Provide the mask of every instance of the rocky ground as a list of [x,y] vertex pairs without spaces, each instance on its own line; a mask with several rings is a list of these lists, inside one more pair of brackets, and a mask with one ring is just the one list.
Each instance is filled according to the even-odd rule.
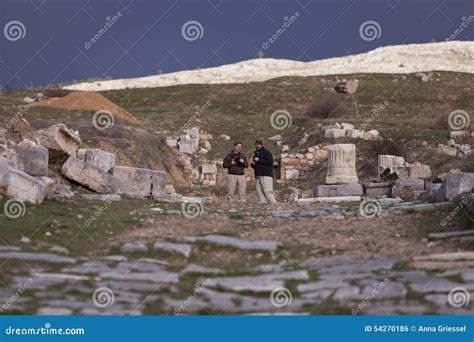
[[[87,217],[105,206],[100,202],[92,206],[72,201],[66,205],[73,209],[60,215],[53,211],[40,216],[38,207],[30,207],[24,216],[1,223],[3,233],[0,244],[0,300],[4,313],[38,314],[97,314],[101,315],[178,314],[292,314],[472,314],[472,302],[466,300],[474,291],[474,264],[466,251],[472,250],[471,239],[430,240],[429,233],[459,228],[467,217],[456,219],[444,228],[439,222],[452,210],[452,204],[409,203],[383,206],[377,216],[369,217],[361,216],[358,204],[342,203],[331,205],[271,205],[256,206],[251,203],[221,203],[209,205],[175,205],[157,204],[150,201],[125,199],[104,209],[93,223],[87,224]],[[429,261],[432,254],[465,251],[455,262],[452,257],[440,268]],[[414,262],[420,255],[429,260],[422,265]],[[133,219],[127,222],[121,216],[126,214]],[[55,221],[52,217],[65,217],[62,222]],[[71,224],[76,231],[72,234],[68,229]],[[51,203],[45,202],[46,210]]]

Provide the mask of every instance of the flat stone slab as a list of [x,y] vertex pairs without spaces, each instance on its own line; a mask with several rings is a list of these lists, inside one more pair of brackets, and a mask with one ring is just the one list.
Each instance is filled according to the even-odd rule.
[[246,291],[257,292],[270,292],[278,287],[284,287],[284,280],[308,280],[310,275],[305,271],[289,271],[279,274],[268,274],[253,276],[231,277],[209,279],[206,281],[209,287],[221,287],[228,290],[238,292]]
[[147,252],[147,248],[144,244],[140,244],[130,243],[127,242],[121,246],[121,252],[124,253],[145,253]]
[[178,253],[182,255],[186,258],[190,256],[192,251],[192,247],[191,246],[186,244],[174,243],[162,241],[156,241],[153,247],[154,250],[158,251],[162,251],[174,253]]
[[297,202],[299,204],[304,204],[322,202],[334,203],[343,202],[359,202],[363,199],[362,198],[361,196],[340,196],[336,197],[322,197],[308,198],[298,199]]
[[323,185],[317,185],[314,192],[314,196],[319,198],[324,197],[329,197],[352,196],[363,196],[363,189],[361,184],[357,183],[353,183],[351,184],[345,184]]
[[210,268],[203,266],[193,264],[189,264],[179,273],[183,274],[187,274],[191,273],[196,274],[217,274],[224,273],[224,271],[220,269],[212,268]]
[[281,244],[274,241],[263,240],[251,241],[243,240],[236,238],[227,236],[217,235],[206,235],[208,236],[196,237],[184,237],[179,240],[190,242],[197,242],[201,241],[216,244],[222,246],[227,246],[247,250],[264,250],[274,252]]
[[118,194],[81,194],[81,197],[88,200],[93,201],[110,202],[121,201],[121,196]]
[[0,254],[0,259],[22,260],[29,261],[37,261],[53,263],[67,263],[71,264],[76,263],[77,259],[70,257],[60,256],[48,253],[39,253],[17,252],[5,252]]
[[48,149],[41,147],[27,147],[15,145],[15,150],[17,158],[17,166],[19,170],[28,174],[32,176],[48,176]]
[[123,272],[113,271],[109,272],[100,274],[100,278],[108,280],[112,280],[133,281],[137,282],[144,281],[142,282],[163,283],[179,283],[179,278],[178,274],[173,273],[165,271],[159,272],[146,273],[130,272]]

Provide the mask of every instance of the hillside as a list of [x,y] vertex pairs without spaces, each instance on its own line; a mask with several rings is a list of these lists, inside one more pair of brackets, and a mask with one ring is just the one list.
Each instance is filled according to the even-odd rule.
[[288,60],[266,59],[256,59],[218,67],[178,72],[167,74],[136,78],[80,83],[67,86],[66,89],[74,90],[97,91],[114,90],[130,88],[151,88],[190,84],[215,84],[261,82],[279,77],[292,76],[314,76],[365,73],[382,73],[403,74],[427,71],[448,71],[470,73],[474,73],[474,42],[462,41],[421,44],[401,45],[383,47],[361,54],[315,61],[305,63]]

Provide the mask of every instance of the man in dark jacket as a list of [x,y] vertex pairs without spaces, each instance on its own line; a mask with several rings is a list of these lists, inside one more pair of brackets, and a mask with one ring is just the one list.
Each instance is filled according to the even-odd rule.
[[240,142],[234,142],[233,149],[229,154],[225,156],[223,163],[224,168],[228,169],[227,183],[228,187],[228,199],[232,199],[237,188],[237,192],[241,201],[245,200],[246,185],[245,172],[245,168],[248,168],[248,162],[246,157],[241,151],[242,146]]
[[273,157],[272,153],[263,146],[263,141],[258,139],[255,143],[256,150],[253,155],[251,165],[255,172],[256,182],[256,189],[258,198],[260,203],[277,203],[273,193]]

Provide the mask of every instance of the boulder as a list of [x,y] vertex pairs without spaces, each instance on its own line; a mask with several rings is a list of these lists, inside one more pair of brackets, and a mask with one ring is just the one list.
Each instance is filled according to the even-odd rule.
[[12,198],[16,200],[24,202],[28,202],[32,204],[38,204],[42,203],[46,195],[47,191],[47,185],[38,179],[27,174],[21,171],[9,167],[9,171],[7,193],[7,197]]
[[166,141],[167,145],[171,147],[177,147],[178,145],[178,141],[177,139],[167,138]]
[[16,162],[18,170],[22,171],[30,175],[35,176],[48,176],[48,150],[43,147],[26,147],[18,145],[14,147],[16,154]]
[[336,84],[335,88],[334,88],[336,92],[338,92],[350,94],[355,94],[357,90],[359,83],[359,82],[356,78],[355,80],[343,81]]
[[369,131],[364,133],[362,137],[364,141],[365,140],[370,141],[376,140],[378,140],[380,139],[380,135],[378,131],[376,130],[371,130]]
[[115,166],[116,162],[116,158],[114,153],[107,152],[99,149],[87,149],[84,154],[84,161],[85,163],[93,166],[106,172],[110,171]]
[[346,133],[346,130],[341,128],[329,128],[325,130],[325,137],[328,138],[340,138],[345,137]]
[[167,173],[163,171],[153,171],[152,180],[152,182],[151,197],[154,198],[167,193]]
[[61,163],[69,156],[75,156],[79,145],[81,142],[80,136],[63,124],[57,124],[48,128],[36,131],[31,133],[27,136],[30,140],[37,141],[39,140],[40,144],[49,150],[49,160],[51,164],[57,163],[55,164]]
[[345,133],[346,137],[355,139],[359,138],[363,138],[362,137],[365,133],[364,131],[357,129],[347,129]]
[[185,153],[192,154],[196,152],[197,146],[195,143],[195,141],[190,139],[182,139],[178,142],[179,150],[180,152]]
[[111,175],[104,171],[86,163],[82,161],[75,157],[71,156],[67,160],[62,167],[62,172],[64,176],[88,188],[89,189],[99,193],[111,193],[110,182]]
[[123,166],[117,166],[113,168],[113,173],[111,185],[114,192],[138,198],[148,198],[158,196],[166,193],[166,189],[167,173],[160,171],[155,171],[148,169],[138,168]]
[[460,195],[467,192],[472,192],[474,188],[474,173],[458,173],[456,174],[452,174],[446,177],[445,181],[442,186],[442,195],[446,201],[451,201]]
[[392,188],[392,196],[400,198],[405,201],[412,201],[416,199],[423,193],[424,189],[424,181],[421,179],[416,179],[398,178]]
[[363,196],[363,189],[361,184],[357,183],[353,183],[351,184],[329,185],[317,185],[315,189],[314,196],[317,197],[329,197],[350,196]]
[[428,185],[427,184],[427,189],[423,195],[422,194],[422,198],[426,200],[438,202],[442,202],[445,201],[444,191],[443,191],[442,187],[442,183],[432,183]]
[[442,144],[438,144],[438,148],[437,151],[442,154],[445,154],[451,156],[457,156],[458,154],[458,149],[455,147]]
[[391,184],[389,183],[370,183],[366,185],[365,190],[366,196],[370,197],[389,196],[391,195]]

